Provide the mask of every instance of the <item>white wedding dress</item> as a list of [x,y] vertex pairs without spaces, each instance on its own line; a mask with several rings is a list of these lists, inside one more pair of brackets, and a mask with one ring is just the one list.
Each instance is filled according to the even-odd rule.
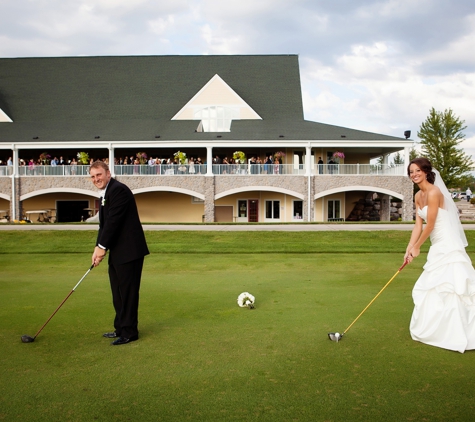
[[[430,345],[464,353],[465,350],[475,349],[475,272],[470,259],[460,238],[451,225],[449,219],[449,214],[445,209],[439,208],[434,228],[430,236],[431,244],[423,272],[415,284],[412,294],[415,306],[410,323],[410,332],[413,339]],[[418,209],[418,215],[426,221],[427,215],[427,205],[422,210]]]

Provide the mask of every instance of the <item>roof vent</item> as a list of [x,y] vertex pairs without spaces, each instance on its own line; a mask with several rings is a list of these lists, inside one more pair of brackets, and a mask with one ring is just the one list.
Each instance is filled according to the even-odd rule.
[[36,140],[40,138],[38,136],[34,136],[36,137],[34,137],[32,138]]
[[284,138],[284,135],[279,135],[280,138]]
[[95,136],[95,139],[100,139],[100,136]]
[[156,139],[160,138],[160,135],[156,135],[155,137]]
[[341,135],[341,138],[346,138],[346,135]]

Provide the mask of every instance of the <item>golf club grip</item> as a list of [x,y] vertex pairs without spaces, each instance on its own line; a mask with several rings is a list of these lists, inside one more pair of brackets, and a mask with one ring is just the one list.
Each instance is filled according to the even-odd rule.
[[399,269],[398,272],[400,272],[408,263],[409,265],[409,261],[406,259],[403,264]]

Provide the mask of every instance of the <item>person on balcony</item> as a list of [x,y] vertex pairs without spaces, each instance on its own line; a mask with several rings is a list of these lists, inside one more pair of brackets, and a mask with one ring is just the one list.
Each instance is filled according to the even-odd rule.
[[276,158],[274,164],[274,174],[280,174],[280,164],[279,159]]
[[319,174],[323,174],[323,167],[324,163],[321,157],[319,157],[318,164],[318,172]]
[[260,157],[258,156],[256,160],[257,168],[257,173],[260,174],[262,173],[262,161]]
[[256,168],[257,161],[255,157],[253,155],[250,160],[250,173],[252,174],[256,174],[257,172],[257,166]]
[[332,160],[334,159],[330,159],[328,162],[328,169],[330,174],[333,174],[336,168],[336,163]]

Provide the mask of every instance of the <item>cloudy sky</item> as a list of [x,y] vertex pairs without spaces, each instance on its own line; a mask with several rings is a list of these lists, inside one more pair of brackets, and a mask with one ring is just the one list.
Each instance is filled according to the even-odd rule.
[[475,11],[475,2],[471,0],[243,0],[236,1],[204,0],[0,0],[0,57],[76,56],[82,55],[172,55],[259,54],[299,54],[305,114],[305,119],[402,137],[405,130],[412,130],[412,139],[417,140],[417,131],[432,107],[440,111],[450,108],[467,124],[466,139],[460,146],[475,159]]

